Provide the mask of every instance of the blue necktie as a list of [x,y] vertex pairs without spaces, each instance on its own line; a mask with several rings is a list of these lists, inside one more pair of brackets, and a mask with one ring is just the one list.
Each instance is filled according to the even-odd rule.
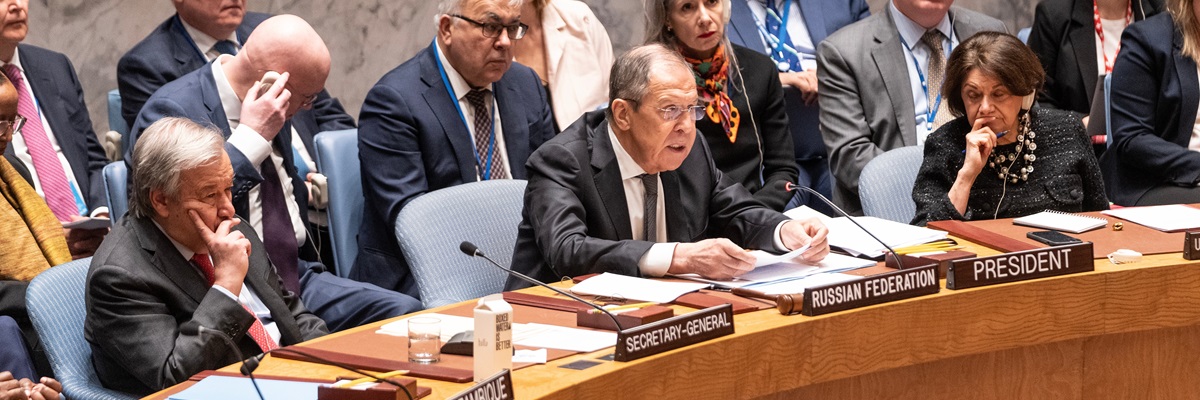
[[212,47],[221,54],[236,55],[238,51],[235,43],[229,40],[220,40]]

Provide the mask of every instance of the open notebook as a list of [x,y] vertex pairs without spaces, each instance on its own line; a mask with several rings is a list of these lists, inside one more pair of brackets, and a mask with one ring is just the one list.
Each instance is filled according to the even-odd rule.
[[1103,227],[1107,225],[1107,220],[1101,218],[1079,215],[1051,210],[1047,210],[1039,213],[1014,219],[1013,224],[1039,228],[1076,233],[1076,234]]

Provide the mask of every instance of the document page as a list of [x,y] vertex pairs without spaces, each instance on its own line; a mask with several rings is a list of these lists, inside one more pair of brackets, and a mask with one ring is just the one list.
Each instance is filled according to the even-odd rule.
[[569,289],[575,294],[601,296],[648,302],[668,303],[685,294],[705,288],[710,285],[700,283],[670,282],[634,277],[611,273],[604,273],[585,280]]

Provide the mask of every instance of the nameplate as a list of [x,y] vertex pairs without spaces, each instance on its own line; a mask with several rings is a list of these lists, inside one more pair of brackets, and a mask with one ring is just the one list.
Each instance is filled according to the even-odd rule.
[[1195,260],[1200,259],[1200,232],[1185,232],[1185,239],[1183,253],[1183,258],[1187,260]]
[[449,400],[492,400],[513,399],[514,397],[511,373],[510,369],[505,369],[488,378],[449,398]]
[[813,316],[931,294],[940,292],[937,264],[929,265],[869,276],[858,280],[805,289],[801,314],[808,316]]
[[634,360],[734,333],[733,310],[731,304],[723,304],[694,312],[624,330],[618,333],[616,351],[614,357],[614,361],[625,362]]
[[1093,248],[1091,241],[1077,244],[1037,249],[969,259],[952,261],[948,271],[946,288],[956,290],[1039,278],[1094,271]]

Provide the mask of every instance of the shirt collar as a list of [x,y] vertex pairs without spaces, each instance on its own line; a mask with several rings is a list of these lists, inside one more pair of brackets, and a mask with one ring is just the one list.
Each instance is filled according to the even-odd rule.
[[[240,121],[240,110],[242,102],[229,82],[221,66],[223,62],[232,57],[229,55],[222,55],[210,63],[212,70],[214,79],[218,92],[226,117],[229,121],[236,122]],[[235,129],[237,124],[231,124],[230,129]]]
[[15,65],[20,71],[24,72],[24,69],[21,63],[19,53],[19,45],[14,51],[12,59],[7,64]]
[[[892,2],[888,2],[888,9],[903,40],[909,45],[910,49],[918,45],[922,36],[926,33],[926,29],[910,19],[898,10]],[[949,15],[949,11],[934,28],[940,32],[948,39],[952,37],[953,33],[953,27]]]
[[646,173],[623,147],[610,126],[607,129],[609,140],[611,141],[621,174],[622,181],[629,179],[634,178]]
[[[455,93],[455,99],[461,101],[466,94],[472,89],[462,76],[453,67],[445,56],[445,52],[440,41],[436,41],[436,45],[437,57],[441,64],[442,68],[445,72]],[[489,84],[485,88],[491,91],[493,85]]]
[[200,52],[207,60],[208,58],[207,54],[219,40],[229,40],[240,47],[240,43],[237,38],[236,31],[230,33],[229,37],[222,39],[215,38],[195,28],[180,18],[180,21]]
[[157,221],[150,219],[154,224],[168,239],[176,249],[182,255],[184,259],[189,261],[193,258],[196,253],[180,243],[173,239]]

